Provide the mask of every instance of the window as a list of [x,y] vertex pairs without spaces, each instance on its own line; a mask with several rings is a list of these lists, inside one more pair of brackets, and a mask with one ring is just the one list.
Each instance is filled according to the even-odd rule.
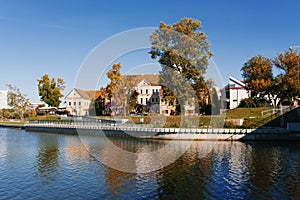
[[155,92],[154,88],[153,90],[152,88],[152,94],[156,93]]
[[237,99],[233,99],[233,102],[237,102]]
[[148,103],[148,98],[146,98],[146,103]]
[[151,100],[152,104],[154,102],[154,98],[152,98]]
[[140,94],[143,94],[143,90],[140,90]]
[[140,98],[140,104],[143,104],[143,98]]
[[71,102],[69,102],[69,106],[71,106]]
[[158,100],[158,97],[156,97],[156,102],[160,102]]
[[165,110],[165,114],[168,114],[168,110]]
[[81,106],[81,102],[78,102],[79,106]]
[[76,106],[76,102],[73,102],[73,105]]
[[229,90],[226,90],[226,98],[230,98],[230,94]]
[[159,91],[160,90],[156,89],[156,93],[159,93]]
[[146,94],[148,94],[148,89],[146,89]]

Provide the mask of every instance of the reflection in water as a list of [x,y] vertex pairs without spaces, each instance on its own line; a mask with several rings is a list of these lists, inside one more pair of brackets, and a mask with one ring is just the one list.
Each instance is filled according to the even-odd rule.
[[[86,137],[82,139],[76,136],[40,133],[29,133],[24,131],[0,129],[0,199],[300,199],[300,145],[295,142],[249,142],[245,143],[239,142],[221,142],[213,143],[205,141],[196,141],[191,144],[180,141],[169,147],[169,151],[152,155],[144,152],[156,151],[167,146],[169,141],[156,141],[119,138],[109,138],[119,148],[136,154],[128,160],[110,149],[100,137]],[[97,158],[104,158],[110,163],[121,165],[129,162],[135,164],[130,167],[137,171],[146,168],[150,168],[154,162],[160,162],[166,159],[171,152],[181,151],[188,150],[174,162],[158,170],[147,173],[129,173],[115,170],[102,164]],[[85,146],[80,142],[84,141]]]
[[[93,156],[107,166],[117,170],[132,173],[148,173],[152,171],[158,170],[174,162],[188,150],[193,142],[194,141],[182,141],[174,140],[170,141],[164,140],[159,141],[157,140],[148,140],[128,138],[113,138],[84,136],[80,136],[82,142],[86,147],[92,156]],[[204,156],[211,151],[215,144],[215,141],[208,141],[203,145],[199,145],[197,148],[199,158]]]
[[247,166],[249,170],[250,177],[249,177],[248,181],[253,191],[251,197],[255,198],[262,197],[269,198],[274,197],[278,198],[282,196],[288,196],[292,198],[300,198],[300,169],[299,144],[291,142],[287,143],[248,143],[254,148],[251,152],[251,156],[252,162],[248,162]]
[[[143,180],[144,188],[153,187],[147,195],[153,197],[157,197],[161,199],[181,199],[185,198],[194,199],[217,198],[236,199],[280,198],[287,197],[300,198],[300,170],[299,147],[291,144],[285,144],[281,143],[285,148],[281,147],[276,144],[260,142],[254,143],[230,142],[216,142],[212,151],[207,151],[212,143],[205,141],[198,141],[192,143],[187,152],[183,154],[180,158],[171,164],[157,171],[144,174],[134,174],[122,172],[110,168],[106,168],[105,174],[109,190],[112,192],[112,197],[119,197],[127,190],[135,191],[136,194],[140,194],[137,190],[138,184],[138,180]],[[155,150],[166,144],[162,141],[140,141],[129,139],[112,139],[120,148],[124,147],[128,151],[139,152],[145,149],[150,150]],[[98,142],[94,143],[91,142],[89,147],[95,156],[98,151],[101,156],[108,156],[111,162],[120,162],[123,158],[112,152],[108,155],[100,153],[105,147]],[[151,165],[152,159],[164,159],[164,154],[151,157],[134,157],[136,168],[143,167],[138,165]],[[184,142],[180,141],[176,148],[183,148]],[[294,154],[290,151],[296,147]]]
[[38,137],[39,144],[36,161],[36,167],[38,171],[37,175],[40,176],[42,181],[46,183],[50,181],[55,181],[55,177],[59,176],[59,174],[57,168],[59,168],[59,138],[55,136],[47,134],[39,134]]

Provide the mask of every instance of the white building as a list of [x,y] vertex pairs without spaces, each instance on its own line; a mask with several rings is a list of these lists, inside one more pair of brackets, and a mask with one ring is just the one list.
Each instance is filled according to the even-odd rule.
[[83,90],[74,88],[66,97],[66,110],[70,112],[71,115],[75,115],[82,116],[89,115],[89,111],[91,102],[95,99],[96,99],[100,96],[100,92],[99,91],[89,90]]
[[149,112],[154,112],[158,114],[170,115],[175,112],[175,107],[170,104],[166,101],[162,100],[162,87],[159,83],[160,78],[160,74],[144,74],[140,75],[129,75],[126,77],[132,80],[137,84],[134,88],[139,95],[138,96],[138,104],[143,106],[144,111]]
[[222,104],[222,109],[232,109],[237,108],[240,103],[242,99],[249,98],[250,96],[250,91],[248,91],[245,89],[245,85],[243,82],[236,79],[230,76],[229,79],[229,84],[223,88],[222,93],[222,98],[221,96]]
[[150,111],[158,113],[160,113],[160,97],[159,93],[161,89],[161,86],[156,84],[150,83],[146,80],[144,79],[136,85],[135,89],[138,93],[139,94],[137,100],[138,98],[138,104],[143,105],[145,109],[146,112]]
[[[162,87],[163,86],[159,85],[160,75],[158,74],[144,74],[140,75],[126,75],[126,77],[129,81],[133,83],[134,88],[138,94],[137,100],[137,104],[142,107],[144,111],[148,113],[153,112],[158,114],[171,115],[174,113],[176,108],[173,105],[166,101],[162,100]],[[100,95],[100,91],[95,91],[89,90],[89,91],[77,89],[73,89],[66,97],[66,109],[73,115],[81,115],[79,116],[89,115],[90,105],[93,99],[97,99]],[[120,106],[120,102],[115,102],[119,100],[113,99],[109,103],[108,99],[105,99],[105,112],[106,114],[110,113],[112,115],[120,115],[124,114],[124,107]],[[184,105],[185,111],[185,115],[195,115],[195,105]]]
[[2,90],[0,90],[0,109],[9,108],[8,103],[7,97],[8,93],[8,91]]

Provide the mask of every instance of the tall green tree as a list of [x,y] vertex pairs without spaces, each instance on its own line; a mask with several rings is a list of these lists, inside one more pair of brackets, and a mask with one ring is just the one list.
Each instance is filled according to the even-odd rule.
[[277,77],[276,80],[276,85],[277,89],[281,91],[278,95],[281,99],[281,102],[285,100],[291,103],[292,103],[295,98],[300,96],[300,53],[291,49],[289,50],[278,54],[274,61],[275,66],[282,71],[281,72]]
[[26,96],[26,94],[23,94],[20,89],[15,86],[11,85],[12,84],[7,84],[8,90],[8,105],[12,107],[13,109],[17,114],[20,119],[23,119],[25,114],[29,109],[29,100]]
[[63,79],[61,78],[50,78],[48,74],[46,74],[42,76],[41,79],[37,80],[38,82],[38,89],[39,95],[42,101],[46,103],[47,105],[55,107],[59,107],[61,101],[60,99],[64,96],[62,93],[62,92],[65,88],[65,83]]
[[[201,32],[202,26],[200,21],[189,18],[184,18],[177,22],[171,25],[167,25],[161,21],[159,28],[151,36],[151,41],[152,45],[150,53],[152,58],[158,60],[162,67],[161,74],[161,84],[163,88],[163,98],[167,100],[171,103],[175,103],[178,102],[183,105],[188,101],[197,99],[198,103],[203,102],[203,95],[208,96],[208,90],[204,76],[208,66],[209,59],[212,55],[210,48],[210,44],[204,32]],[[186,99],[192,95],[190,94],[185,94],[188,92],[192,93],[193,98]],[[185,106],[181,106],[182,110]]]

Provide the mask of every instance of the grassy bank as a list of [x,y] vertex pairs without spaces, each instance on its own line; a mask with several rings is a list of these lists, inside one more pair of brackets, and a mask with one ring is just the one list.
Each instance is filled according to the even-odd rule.
[[[211,116],[207,115],[199,116],[166,116],[162,115],[142,116],[128,116],[124,117],[120,116],[112,116],[106,118],[127,118],[129,123],[140,124],[143,117],[143,124],[150,124],[156,127],[175,128],[180,127],[184,128],[185,127],[204,128],[209,127],[220,127],[231,128],[256,128],[262,126],[266,124],[277,117],[277,114],[271,115],[262,116],[262,111],[270,110],[273,107],[262,107],[258,108],[238,108],[227,111],[224,115],[217,115]],[[20,122],[14,121],[4,121],[0,122],[0,124],[23,124],[27,121],[59,121],[61,117],[57,116],[36,116],[34,117],[28,118],[24,121]],[[244,119],[244,122],[242,126],[238,126],[230,122],[231,119]],[[223,120],[226,116],[225,124],[224,125]]]
[[[151,124],[158,127],[164,127],[168,128],[175,127],[195,127],[196,123],[198,127],[202,128],[209,127],[219,127],[223,125],[222,122],[224,118],[226,118],[225,127],[228,128],[256,128],[262,126],[267,123],[276,118],[276,115],[268,115],[262,116],[262,111],[270,110],[273,107],[261,107],[257,108],[238,108],[230,110],[223,115],[216,115],[212,116],[206,115],[196,117],[194,116],[187,116],[183,117],[179,116],[133,116],[129,118],[129,123],[133,123],[138,124],[140,123],[140,119],[143,118],[145,124]],[[230,122],[231,119],[244,119],[244,122],[242,126],[238,126]]]

